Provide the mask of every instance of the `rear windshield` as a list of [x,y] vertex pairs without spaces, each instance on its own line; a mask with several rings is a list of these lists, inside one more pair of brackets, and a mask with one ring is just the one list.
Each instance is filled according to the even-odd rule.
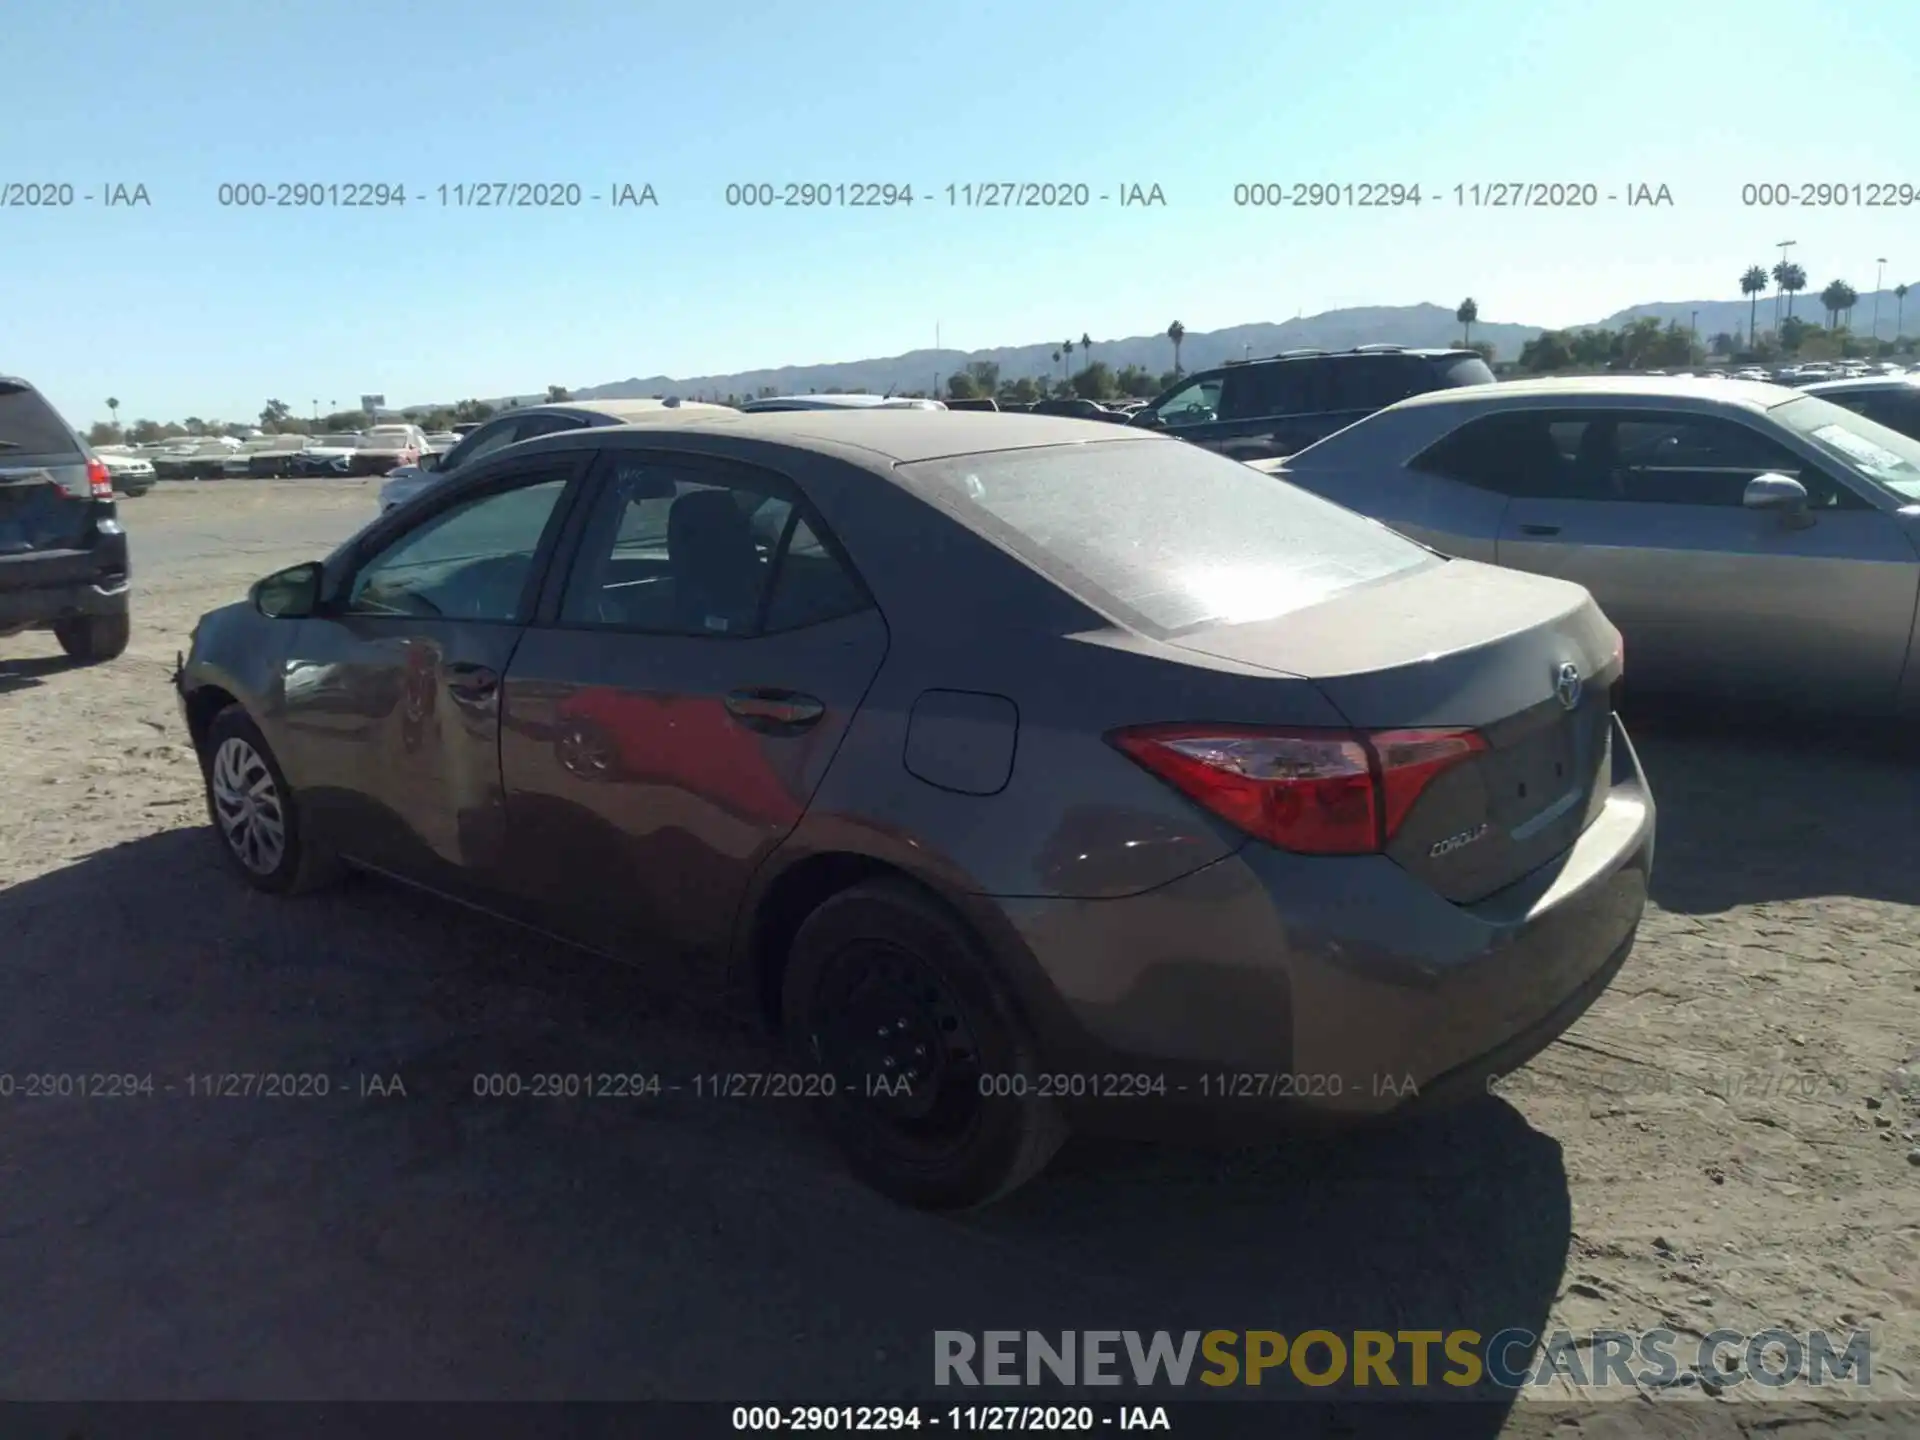
[[57,413],[34,389],[0,380],[0,455],[72,455],[79,454],[75,438]]
[[1437,359],[1432,362],[1440,388],[1496,383],[1496,376],[1488,364],[1480,357],[1471,355]]
[[1262,621],[1316,604],[1341,592],[1440,561],[1438,557],[1379,524],[1248,466],[1180,441],[1093,443],[955,457],[904,465],[898,473],[916,489],[1098,609],[1151,634],[1170,635],[1198,626]]

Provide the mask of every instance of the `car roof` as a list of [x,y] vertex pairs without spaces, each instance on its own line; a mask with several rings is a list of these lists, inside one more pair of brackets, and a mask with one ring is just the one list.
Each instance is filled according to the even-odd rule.
[[681,435],[725,436],[836,456],[873,469],[937,458],[1098,442],[1141,443],[1182,443],[1145,430],[1074,417],[937,410],[832,409],[746,413],[716,407],[706,411],[682,412],[643,423],[542,437],[509,447],[501,455],[577,447],[584,439],[594,446],[658,443],[659,437]]
[[1821,382],[1801,388],[1799,393],[1815,395],[1909,389],[1920,390],[1920,375],[1882,375]]
[[553,402],[521,408],[511,413],[523,413],[528,410],[539,411],[584,411],[615,419],[682,410],[728,410],[732,407],[703,402],[677,399],[670,402],[662,399],[641,397]]
[[1502,409],[1507,403],[1528,404],[1558,400],[1579,404],[1658,399],[1677,404],[1681,408],[1713,409],[1733,404],[1763,411],[1798,397],[1805,392],[1766,382],[1734,379],[1710,380],[1698,377],[1626,376],[1537,377],[1432,391],[1400,400],[1392,410],[1451,405]]
[[825,408],[852,408],[878,405],[892,397],[869,392],[834,392],[764,396],[755,397],[743,403],[747,405],[804,403]]

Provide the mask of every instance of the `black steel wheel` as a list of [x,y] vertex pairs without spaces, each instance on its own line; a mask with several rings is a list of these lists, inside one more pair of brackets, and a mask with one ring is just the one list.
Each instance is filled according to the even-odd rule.
[[857,1175],[881,1192],[911,1205],[932,1209],[962,1209],[990,1203],[1040,1172],[1067,1135],[1058,1107],[1038,1093],[1036,1048],[1004,987],[972,935],[928,894],[900,880],[866,882],[831,897],[807,919],[796,936],[783,984],[783,1021],[795,1058],[833,1092],[821,1100],[822,1117]]

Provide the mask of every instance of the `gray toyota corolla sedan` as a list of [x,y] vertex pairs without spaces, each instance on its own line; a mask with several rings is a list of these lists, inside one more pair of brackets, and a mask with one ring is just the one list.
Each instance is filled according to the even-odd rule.
[[1622,669],[1619,634],[1579,586],[1436,555],[1373,521],[1179,440],[1079,420],[933,412],[719,414],[550,436],[510,446],[362,532],[328,559],[282,571],[200,622],[177,678],[219,842],[240,877],[269,892],[302,890],[350,866],[402,878],[759,1009],[792,1045],[784,1093],[814,1096],[858,1174],[893,1197],[936,1208],[984,1203],[1037,1173],[1072,1126],[1187,1132],[1267,1117],[1353,1119],[1481,1091],[1489,1074],[1523,1063],[1584,1011],[1625,960],[1643,912],[1655,809],[1610,695]]
[[1723,700],[1873,715],[1920,714],[1920,638],[1914,627],[1920,592],[1920,441],[1814,395],[1767,384],[1678,378],[1598,377],[1539,380],[1453,389],[1402,401],[1286,459],[1255,466],[1383,521],[1448,553],[1569,580],[1585,587],[1624,633],[1632,655],[1635,687]]

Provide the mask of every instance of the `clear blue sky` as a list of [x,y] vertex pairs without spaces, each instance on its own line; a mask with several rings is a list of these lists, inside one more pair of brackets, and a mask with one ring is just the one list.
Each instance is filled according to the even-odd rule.
[[[270,395],[300,410],[378,390],[396,404],[901,353],[942,341],[957,348],[1159,332],[1175,317],[1195,332],[1358,304],[1477,301],[1484,320],[1550,324],[1590,321],[1636,301],[1738,297],[1737,273],[1792,238],[1816,288],[1838,275],[1865,292],[1883,254],[1895,279],[1920,280],[1920,211],[1744,210],[1743,181],[1920,182],[1920,92],[1911,85],[1915,0],[1861,0],[1815,8],[1773,0],[1611,0],[1599,5],[1401,0],[1229,0],[1189,7],[1132,2],[664,5],[651,0],[258,4],[229,0],[6,0],[1,28],[7,180],[146,185],[150,208],[0,209],[0,368],[30,375],[82,426],[118,395],[124,417],[251,416]],[[1673,209],[1530,213],[1437,206],[1361,214],[1236,211],[1233,184],[1264,179],[1465,184],[1512,179],[1670,185]],[[910,183],[918,192],[991,179],[1161,185],[1165,210],[964,211],[924,198],[907,210],[729,210],[729,181]],[[526,212],[440,208],[441,182],[652,183],[657,209]],[[402,182],[417,199],[399,210],[237,211],[216,203],[231,181]]]

